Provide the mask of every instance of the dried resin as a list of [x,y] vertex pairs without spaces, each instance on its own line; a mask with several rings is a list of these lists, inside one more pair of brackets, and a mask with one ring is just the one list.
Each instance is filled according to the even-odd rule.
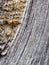
[[21,19],[23,18],[23,14],[26,6],[26,0],[0,0],[0,55],[5,55],[7,53],[8,49],[8,43],[11,42],[12,42],[14,36],[18,27],[21,23]]

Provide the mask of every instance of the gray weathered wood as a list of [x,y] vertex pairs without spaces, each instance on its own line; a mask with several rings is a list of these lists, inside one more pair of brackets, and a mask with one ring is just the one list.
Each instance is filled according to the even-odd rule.
[[24,20],[23,23],[22,23],[19,31],[13,44],[9,50],[8,54],[7,55],[7,56],[0,58],[0,65],[49,65],[49,0],[31,0],[30,4],[29,5],[29,9],[27,9],[27,11],[25,15],[26,15]]

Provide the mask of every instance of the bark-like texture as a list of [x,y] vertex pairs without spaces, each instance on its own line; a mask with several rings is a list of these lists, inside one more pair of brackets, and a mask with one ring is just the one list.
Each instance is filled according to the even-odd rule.
[[13,44],[9,51],[9,54],[8,52],[7,56],[0,58],[0,65],[49,65],[49,0],[31,0],[30,4],[29,5],[29,9],[27,9],[27,11],[25,15],[26,15],[24,18],[24,19],[23,23],[22,23],[19,31]]

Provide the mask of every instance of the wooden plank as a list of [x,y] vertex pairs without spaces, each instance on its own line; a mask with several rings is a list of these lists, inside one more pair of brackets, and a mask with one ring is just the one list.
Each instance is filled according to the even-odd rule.
[[0,59],[0,65],[49,65],[49,12],[48,7],[49,3],[48,0],[31,0],[29,7],[29,8],[26,13],[26,16],[24,20],[24,24],[21,24],[21,27],[15,40],[11,48],[10,49],[8,54],[6,54],[8,55]]

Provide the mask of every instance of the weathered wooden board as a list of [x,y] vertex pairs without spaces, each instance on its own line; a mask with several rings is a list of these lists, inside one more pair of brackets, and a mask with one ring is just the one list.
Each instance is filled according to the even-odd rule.
[[14,42],[13,43],[13,44],[10,49],[7,55],[7,56],[1,58],[0,56],[0,65],[49,65],[49,0],[31,0],[30,4],[29,5],[29,9],[27,9],[27,11],[25,15],[26,15],[22,24],[21,25],[20,29],[18,33]]

